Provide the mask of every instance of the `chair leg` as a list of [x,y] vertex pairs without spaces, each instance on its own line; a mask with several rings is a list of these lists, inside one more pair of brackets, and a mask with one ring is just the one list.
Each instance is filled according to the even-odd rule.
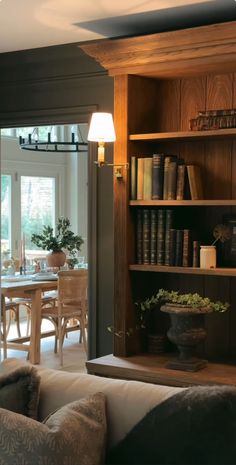
[[30,309],[26,307],[27,309],[27,321],[26,332],[26,336],[29,336],[30,332],[31,316],[31,311]]
[[1,335],[3,343],[3,358],[6,359],[7,357],[7,333],[6,316],[5,299],[2,295],[1,302],[1,307],[2,327],[2,333]]
[[85,321],[83,317],[80,321],[81,331],[82,336],[82,340],[84,345],[85,352],[87,353],[87,341],[86,334],[85,325]]
[[18,304],[15,308],[14,312],[15,314],[15,320],[16,324],[17,332],[19,338],[21,337],[20,322],[20,311],[19,306]]
[[58,319],[58,331],[59,349],[59,355],[60,365],[62,368],[63,364],[63,356],[62,352],[63,340],[63,332],[62,323],[62,319],[60,316]]

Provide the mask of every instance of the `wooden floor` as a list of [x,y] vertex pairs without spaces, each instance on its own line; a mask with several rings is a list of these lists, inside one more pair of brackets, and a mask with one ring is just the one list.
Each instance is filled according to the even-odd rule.
[[[63,368],[60,367],[59,358],[58,354],[54,354],[54,337],[50,337],[41,339],[41,361],[40,365],[45,367],[72,372],[87,372],[85,365],[87,358],[83,345],[84,344],[79,344],[79,331],[74,331],[69,333],[67,338],[65,338],[63,349]],[[27,352],[20,351],[16,350],[8,350],[7,356],[21,359],[26,361]],[[53,329],[53,327],[48,321],[44,320],[42,324],[42,330],[45,331]],[[15,324],[13,323],[9,334],[9,338],[13,338],[16,337],[16,333]],[[22,335],[24,335],[24,329],[25,331],[24,323],[21,323],[22,331]],[[3,353],[1,353],[1,360],[3,357]]]

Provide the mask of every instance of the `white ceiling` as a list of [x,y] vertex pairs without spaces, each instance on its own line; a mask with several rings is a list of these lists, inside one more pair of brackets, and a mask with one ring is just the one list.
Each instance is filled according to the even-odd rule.
[[[48,46],[80,42],[114,36],[129,35],[129,30],[125,29],[125,35],[122,31],[122,19],[129,23],[129,15],[141,14],[141,21],[146,21],[142,13],[151,11],[156,14],[162,12],[161,21],[164,24],[170,10],[176,12],[178,9],[182,16],[185,8],[197,7],[202,15],[206,18],[206,3],[211,8],[225,8],[230,5],[236,7],[236,0],[138,0],[120,0],[116,2],[109,0],[0,0],[0,53]],[[114,33],[103,33],[109,23],[113,26],[112,19],[119,17],[118,25],[121,29],[114,27]],[[139,15],[130,18],[135,22]],[[148,29],[148,18],[145,24]],[[135,34],[132,29],[130,34]],[[158,32],[158,30],[150,32]]]

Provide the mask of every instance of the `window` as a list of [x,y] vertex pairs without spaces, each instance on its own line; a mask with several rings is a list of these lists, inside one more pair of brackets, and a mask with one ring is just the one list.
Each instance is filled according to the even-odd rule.
[[11,248],[11,224],[10,220],[11,216],[11,176],[7,175],[2,175],[1,178],[1,253],[7,253]]
[[35,251],[36,246],[31,241],[31,237],[33,233],[40,234],[42,231],[44,225],[49,225],[54,228],[55,220],[55,179],[53,178],[27,176],[21,176],[21,229],[25,236],[26,256],[28,251]]
[[[40,234],[45,224],[55,227],[55,178],[47,177],[24,176],[16,177],[8,175],[1,175],[1,251],[5,259],[11,256],[19,256],[19,248],[21,238],[24,232],[25,242],[26,258],[30,260],[33,257],[46,254],[42,251],[38,251],[36,246],[31,241],[31,237],[33,233]],[[20,183],[20,194],[18,188],[17,183]],[[20,222],[17,221],[20,216]]]

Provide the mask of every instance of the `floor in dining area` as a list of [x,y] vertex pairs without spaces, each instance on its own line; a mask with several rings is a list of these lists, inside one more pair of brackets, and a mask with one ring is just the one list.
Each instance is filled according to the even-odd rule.
[[[86,373],[87,371],[85,365],[87,358],[83,344],[79,343],[80,331],[73,331],[68,333],[68,337],[65,338],[63,346],[63,367],[60,368],[59,355],[54,353],[54,336],[41,339],[41,360],[40,365],[44,367],[71,372],[75,372]],[[26,360],[28,352],[16,350],[7,350],[7,358],[12,357]],[[41,328],[42,331],[49,331],[53,329],[53,325],[47,320],[43,320]],[[17,337],[15,323],[11,323],[11,327],[8,339]],[[26,322],[22,321],[21,324],[21,330],[23,336],[26,331]],[[3,351],[1,351],[1,359],[3,359]]]

